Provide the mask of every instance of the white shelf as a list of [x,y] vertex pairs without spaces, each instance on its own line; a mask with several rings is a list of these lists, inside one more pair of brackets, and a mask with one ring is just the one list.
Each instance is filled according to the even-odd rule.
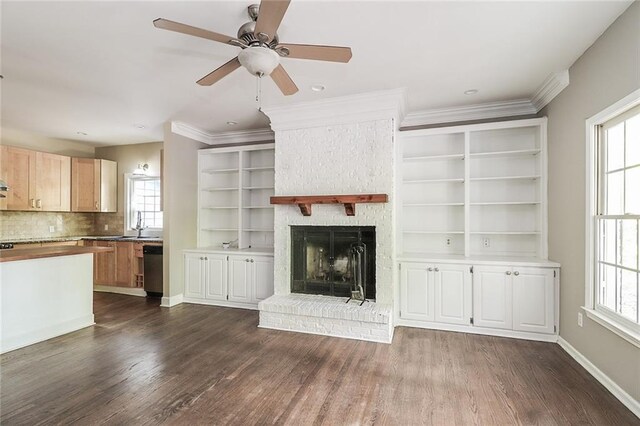
[[438,234],[442,235],[451,234],[464,234],[464,231],[429,231],[409,230],[403,230],[403,233],[408,234],[434,234],[438,235]]
[[477,235],[538,235],[541,233],[538,231],[471,231],[470,234]]
[[530,175],[526,176],[504,176],[484,177],[480,177],[470,178],[471,181],[488,181],[511,180],[536,180],[540,178],[540,176],[538,175]]
[[541,202],[533,201],[505,201],[501,202],[471,202],[470,205],[475,206],[491,206],[512,205],[539,205],[540,203]]
[[406,184],[411,184],[432,183],[450,182],[457,183],[463,183],[465,179],[461,178],[445,178],[443,179],[431,179],[409,180],[404,180],[403,183]]
[[222,173],[220,174],[229,173],[234,173],[239,171],[239,169],[238,168],[218,169],[212,168],[208,168],[210,169],[203,169],[202,172],[204,173],[211,174]]
[[237,187],[233,188],[229,187],[225,188],[219,187],[206,187],[208,188],[203,188],[200,190],[209,192],[222,191],[237,191],[238,189]]
[[404,157],[403,160],[405,162],[424,161],[437,160],[461,159],[460,160],[464,159],[464,154],[446,154],[442,155],[419,156],[411,157]]
[[229,210],[238,209],[238,206],[232,206],[234,207],[228,206],[204,206],[201,208],[209,210]]
[[220,232],[234,232],[238,231],[238,228],[212,228],[206,227],[208,228],[200,228],[205,231]]
[[272,186],[253,186],[251,187],[244,187],[241,189],[246,190],[274,190],[274,187]]
[[252,232],[274,232],[274,230],[272,229],[260,229],[254,228],[256,229],[243,229],[243,231]]
[[260,167],[246,167],[241,170],[245,171],[264,171],[275,170],[274,166],[262,166]]
[[474,153],[470,153],[470,158],[474,159],[479,158],[488,158],[511,157],[515,157],[533,155],[537,155],[542,151],[539,149],[529,149],[527,150],[499,151],[478,152]]
[[249,206],[241,207],[244,209],[272,209],[275,207],[272,205],[267,205],[265,206]]
[[464,206],[464,203],[409,203],[407,204],[403,204],[403,207],[430,207],[449,206]]

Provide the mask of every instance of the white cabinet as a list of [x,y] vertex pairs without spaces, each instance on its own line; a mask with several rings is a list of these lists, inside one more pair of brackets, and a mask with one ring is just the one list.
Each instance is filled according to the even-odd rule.
[[187,250],[184,256],[185,287],[184,298],[186,302],[250,308],[257,308],[257,302],[273,295],[274,287],[273,257],[265,255],[241,254],[228,254],[224,252],[201,250]]
[[189,253],[185,255],[184,267],[185,273],[184,294],[185,298],[194,299],[219,300],[226,300],[227,264],[226,256],[206,253]]
[[555,287],[554,270],[550,269],[516,267],[512,274],[513,286],[513,330],[543,333],[554,333],[554,293]]
[[440,265],[413,263],[402,263],[401,268],[401,302],[400,315],[403,319],[454,324],[469,324],[471,317],[471,278],[470,267],[463,265]]
[[479,266],[474,269],[474,325],[481,327],[485,327],[503,329],[512,329],[512,296],[511,269],[500,266]]

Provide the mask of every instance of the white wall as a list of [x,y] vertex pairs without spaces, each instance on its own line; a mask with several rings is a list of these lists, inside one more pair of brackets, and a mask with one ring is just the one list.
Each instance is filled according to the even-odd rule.
[[163,188],[164,206],[163,226],[164,244],[164,271],[163,276],[165,297],[175,297],[182,294],[184,288],[183,249],[196,247],[197,239],[197,210],[198,186],[197,151],[209,146],[173,133],[169,122],[165,126],[164,151],[164,184]]
[[1,144],[5,145],[14,146],[39,151],[69,156],[94,158],[95,146],[84,142],[59,139],[52,138],[37,134],[15,129],[3,128],[0,131]]
[[640,349],[636,347],[594,322],[585,317],[584,327],[577,326],[577,315],[585,301],[585,153],[586,147],[585,120],[599,112],[640,87],[640,2],[635,2],[570,68],[571,84],[547,106],[546,113],[548,117],[549,177],[549,257],[562,263],[561,278],[560,335],[634,398],[640,402]]
[[343,205],[312,205],[312,216],[304,217],[296,205],[275,206],[275,238],[274,243],[275,295],[290,294],[290,225],[376,226],[376,298],[378,303],[392,305],[395,282],[394,266],[395,256],[395,223],[394,212],[395,190],[394,165],[395,154],[394,141],[394,119],[385,119],[319,127],[276,131],[275,172],[275,195],[320,195],[382,193],[389,195],[389,203],[357,204],[355,217],[346,216]]

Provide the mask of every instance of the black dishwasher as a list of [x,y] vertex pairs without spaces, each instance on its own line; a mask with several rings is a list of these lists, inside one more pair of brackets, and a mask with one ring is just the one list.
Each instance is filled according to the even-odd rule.
[[144,277],[144,289],[146,292],[148,297],[163,297],[163,246],[147,245],[143,245]]

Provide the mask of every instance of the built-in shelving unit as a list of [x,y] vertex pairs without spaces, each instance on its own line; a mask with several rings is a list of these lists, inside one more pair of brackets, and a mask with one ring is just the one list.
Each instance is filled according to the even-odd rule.
[[403,253],[421,253],[425,255],[494,256],[513,256],[545,259],[547,255],[547,231],[546,118],[532,119],[402,132],[398,167],[400,203],[398,208],[399,244]]
[[262,144],[248,146],[204,149],[199,152],[199,198],[198,221],[198,247],[209,247],[220,248],[224,242],[232,242],[232,247],[247,248],[273,248],[274,233],[274,208],[269,202],[270,197],[274,195],[274,144]]

